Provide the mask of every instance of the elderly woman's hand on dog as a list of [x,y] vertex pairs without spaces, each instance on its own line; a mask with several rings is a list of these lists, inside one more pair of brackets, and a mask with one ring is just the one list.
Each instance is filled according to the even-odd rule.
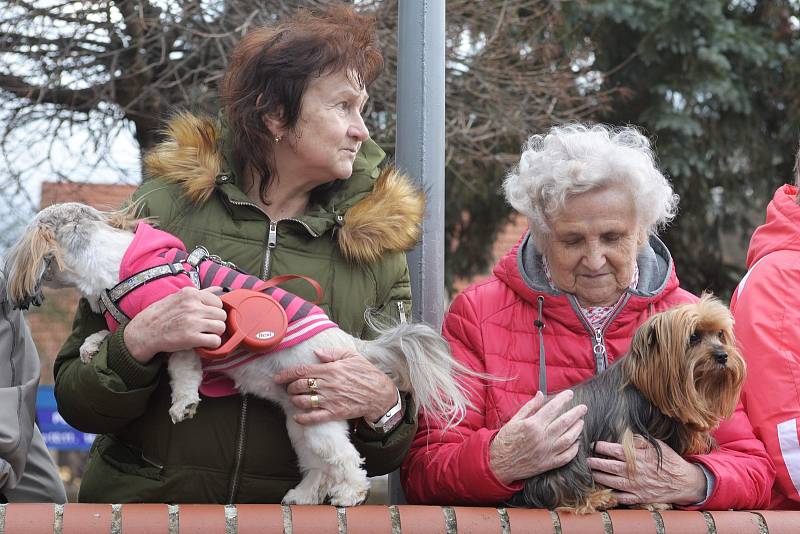
[[665,443],[657,440],[660,445],[662,453],[662,462],[659,468],[657,450],[650,443],[639,437],[635,437],[634,445],[636,472],[632,477],[628,473],[623,448],[621,444],[598,441],[595,446],[595,453],[606,458],[590,457],[586,460],[593,471],[593,478],[597,483],[614,490],[619,503],[624,505],[666,503],[681,505],[695,504],[705,500],[707,481],[702,469],[698,465],[686,461]]
[[[306,411],[294,415],[295,422],[305,425],[316,424],[329,421],[364,418],[369,421],[378,421],[397,401],[397,390],[389,377],[358,353],[350,350],[332,349],[326,351],[315,351],[321,364],[303,365],[288,369],[276,375],[274,380],[278,384],[286,384],[293,404]],[[317,395],[317,406],[312,406],[311,395]],[[309,388],[310,379],[314,380],[316,386],[313,390]]]
[[583,418],[588,408],[581,404],[564,411],[574,395],[570,389],[558,394],[548,403],[540,391],[516,413],[500,430],[490,445],[490,465],[496,476],[501,482],[508,484],[516,480],[524,479],[565,465],[576,456],[579,446],[578,440],[584,425]]
[[220,288],[210,288],[199,290],[189,287],[184,287],[179,291],[153,303],[138,314],[126,325],[123,335],[126,346],[132,357],[142,364],[146,364],[159,352],[173,352],[201,347],[216,348],[221,344],[221,336],[225,331],[225,322],[227,315],[223,309],[221,299],[212,292]]

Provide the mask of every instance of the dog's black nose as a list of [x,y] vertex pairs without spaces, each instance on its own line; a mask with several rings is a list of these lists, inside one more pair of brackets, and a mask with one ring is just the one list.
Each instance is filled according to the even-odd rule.
[[713,353],[716,362],[720,364],[725,364],[727,361],[728,357],[727,353],[723,350],[718,350]]

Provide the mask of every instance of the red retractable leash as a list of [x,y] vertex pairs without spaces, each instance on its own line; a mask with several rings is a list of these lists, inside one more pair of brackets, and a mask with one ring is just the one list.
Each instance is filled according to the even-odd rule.
[[215,349],[197,348],[197,353],[202,357],[208,359],[217,359],[225,357],[240,345],[254,351],[267,351],[278,345],[285,336],[288,323],[285,310],[275,298],[262,292],[289,280],[296,279],[306,280],[316,291],[316,298],[313,303],[318,305],[323,295],[322,289],[316,281],[306,276],[290,274],[275,277],[260,283],[252,289],[234,289],[221,295],[223,307],[227,314],[225,334],[221,345]]

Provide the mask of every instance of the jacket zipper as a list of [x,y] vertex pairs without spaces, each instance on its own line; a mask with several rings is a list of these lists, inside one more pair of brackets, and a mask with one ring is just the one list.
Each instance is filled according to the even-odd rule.
[[[231,480],[228,503],[233,504],[238,489],[241,465],[245,446],[244,442],[247,419],[248,403],[248,396],[243,394],[240,406],[240,418],[235,448],[235,456],[234,469]],[[237,206],[246,206],[254,208],[262,213],[269,219],[268,215],[259,207],[252,203],[235,201],[228,198],[228,201]],[[269,249],[268,247],[265,263],[269,260]],[[266,272],[264,277],[266,279]]]
[[[16,368],[14,356],[16,352],[17,336],[16,326],[15,326],[13,321],[8,315],[6,304],[5,302],[0,304],[2,308],[3,319],[7,321],[11,330],[12,336],[10,356],[9,360],[11,373],[11,384],[16,386]],[[21,389],[20,391],[20,397],[21,395]]]
[[[228,198],[228,201],[235,205],[252,207],[264,214],[270,222],[268,235],[267,246],[264,259],[263,270],[263,279],[269,279],[271,268],[271,253],[277,244],[277,223],[283,220],[290,220],[301,224],[309,233],[313,237],[320,237],[305,222],[292,218],[282,219],[278,221],[272,221],[267,213],[258,206],[252,203],[235,201]],[[244,394],[241,405],[241,414],[236,445],[235,462],[233,476],[231,482],[231,487],[228,501],[232,505],[238,489],[240,477],[240,471],[245,445],[245,432],[247,419],[248,403],[248,396]]]
[[603,329],[598,328],[594,330],[595,340],[593,347],[592,346],[595,361],[596,369],[598,373],[607,367],[607,352],[603,336],[604,324]]
[[314,238],[319,237],[319,234],[312,230],[308,224],[298,219],[292,218],[288,218],[272,221],[264,210],[252,203],[236,201],[229,199],[227,200],[235,205],[253,207],[262,213],[270,220],[267,247],[265,254],[263,266],[263,279],[268,279],[270,274],[271,262],[271,251],[276,247],[277,239],[277,224],[282,221],[292,221],[297,223],[304,227],[309,234]]
[[238,431],[233,477],[231,481],[231,486],[228,503],[233,505],[238,489],[241,466],[245,444],[245,432],[248,407],[248,395],[243,395],[241,406],[241,412],[240,423]]
[[319,235],[315,232],[305,223],[297,219],[291,218],[287,218],[274,221],[270,221],[267,245],[267,249],[265,253],[264,263],[263,267],[264,273],[263,277],[266,281],[270,276],[271,266],[271,253],[277,244],[277,223],[284,221],[292,221],[300,224],[307,230],[312,237],[319,237]]
[[408,321],[407,320],[404,307],[404,303],[402,301],[398,301],[397,306],[399,314],[399,318],[400,324],[404,324]]
[[264,259],[263,272],[263,279],[269,279],[271,267],[271,251],[276,247],[277,241],[277,221],[271,221],[269,227],[267,246]]
[[[240,477],[240,472],[245,445],[245,432],[247,420],[248,402],[248,396],[244,394],[241,404],[240,422],[237,436],[234,468],[228,502],[232,505],[237,494]],[[271,221],[267,213],[255,204],[228,199],[233,205],[252,207],[263,213],[270,221],[267,246],[264,261],[264,270],[263,279],[268,279],[270,274],[271,266],[271,251],[277,246],[277,223],[281,221]],[[295,219],[281,219],[284,220],[290,220],[301,224],[314,237],[318,237],[318,234],[311,229],[307,224],[302,221]]]
[[592,350],[595,362],[595,371],[597,375],[608,367],[607,350],[604,337],[605,331],[624,307],[631,295],[627,293],[617,304],[604,323],[598,328],[594,328],[588,321],[574,296],[568,296],[571,302],[581,320],[591,337],[592,341]]

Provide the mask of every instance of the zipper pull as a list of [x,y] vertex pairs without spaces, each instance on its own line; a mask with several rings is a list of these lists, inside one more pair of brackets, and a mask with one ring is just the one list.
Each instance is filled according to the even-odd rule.
[[402,301],[398,301],[397,304],[399,315],[400,324],[404,324],[407,323],[407,320],[404,307],[404,303]]
[[271,251],[276,247],[277,239],[277,221],[270,221],[268,234],[267,249],[265,253],[263,268],[263,276],[265,280],[269,278],[271,271]]
[[596,374],[602,372],[607,367],[606,349],[604,342],[602,331],[601,329],[595,329],[595,343],[593,347],[594,356],[596,364]]
[[273,249],[276,247],[277,239],[277,221],[271,221],[270,224],[268,238],[268,248]]

